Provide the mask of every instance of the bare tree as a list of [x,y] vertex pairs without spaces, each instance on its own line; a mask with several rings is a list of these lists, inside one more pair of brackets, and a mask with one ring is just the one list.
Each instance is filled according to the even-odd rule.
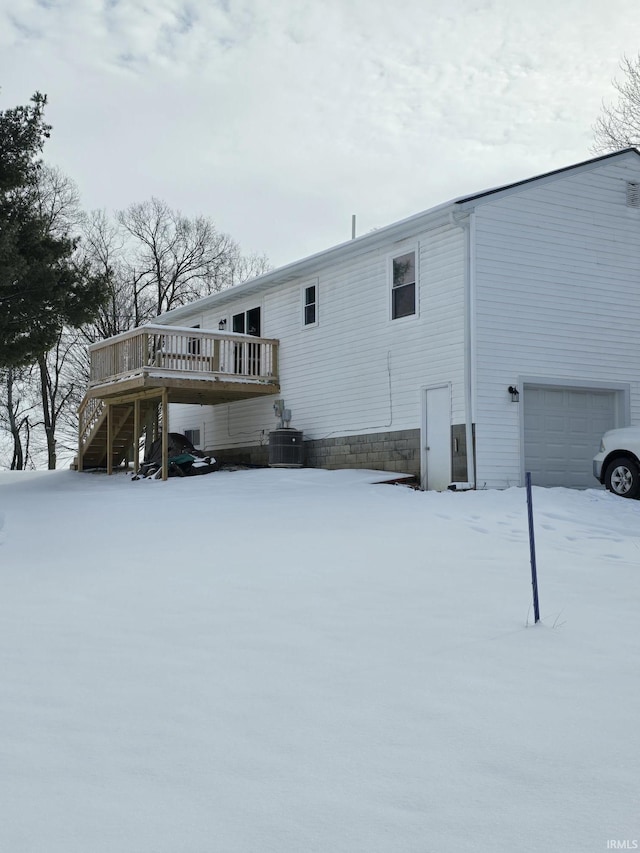
[[188,218],[173,210],[164,201],[154,198],[150,201],[134,205],[118,214],[118,222],[127,235],[129,241],[128,262],[128,282],[133,292],[136,309],[136,323],[147,321],[162,313],[229,285],[231,261],[239,256],[239,247],[228,235],[218,232],[212,222],[204,217]]
[[248,255],[243,255],[238,249],[229,260],[226,276],[211,292],[217,292],[227,287],[234,286],[248,280],[268,272],[271,268],[266,255],[260,255],[256,254]]
[[63,449],[70,451],[75,450],[77,430],[77,419],[76,414],[86,382],[84,371],[78,369],[78,358],[80,345],[80,334],[75,330],[62,330],[55,346],[38,360],[38,369],[40,384],[42,426],[45,431],[48,469],[52,470],[56,468],[59,454],[58,449],[59,433],[61,429],[64,434]]
[[261,274],[270,269],[266,257],[259,255],[243,255],[239,246],[231,237],[218,231],[212,221],[204,217],[189,219],[156,198],[116,213],[116,220],[110,220],[104,211],[95,211],[84,217],[82,244],[84,255],[94,274],[101,276],[107,282],[109,298],[96,320],[84,330],[86,339],[91,342],[107,338],[148,322],[163,312],[234,285]]
[[85,259],[94,275],[102,276],[107,285],[109,297],[92,323],[83,329],[86,339],[91,342],[111,337],[138,325],[135,296],[136,292],[135,282],[130,282],[125,249],[125,238],[118,223],[108,218],[105,210],[96,210],[83,217],[81,247]]
[[[57,462],[57,432],[60,425],[68,425],[74,418],[70,404],[76,401],[79,384],[85,385],[86,373],[77,368],[82,359],[79,355],[79,331],[61,326],[50,349],[36,354],[34,367],[24,379],[22,389],[29,397],[38,399],[38,412],[31,414],[28,424],[30,428],[36,427],[44,431],[47,465],[49,469],[55,469]],[[34,201],[38,218],[47,234],[54,238],[66,239],[79,228],[83,218],[80,208],[78,191],[74,183],[57,169],[44,165],[38,170]],[[84,275],[90,276],[92,272],[82,254],[76,250],[70,261]]]
[[611,82],[618,95],[618,101],[611,106],[603,103],[601,114],[593,126],[594,136],[594,153],[603,153],[624,148],[640,146],[640,54],[635,58],[631,59],[625,56],[619,65],[624,76],[621,80],[615,79]]
[[82,221],[79,192],[74,182],[57,168],[43,163],[38,172],[38,176],[35,188],[35,204],[38,216],[43,223],[48,233],[58,236],[67,236],[73,231],[77,231]]
[[36,406],[31,394],[33,390],[29,369],[7,368],[0,372],[0,433],[5,433],[10,443],[10,454],[11,460],[9,466],[11,470],[22,470],[27,467],[31,459],[30,453],[31,449],[30,442]]

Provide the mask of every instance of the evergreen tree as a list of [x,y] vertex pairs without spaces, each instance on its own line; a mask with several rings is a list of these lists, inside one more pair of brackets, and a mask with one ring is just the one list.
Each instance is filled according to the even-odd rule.
[[92,319],[105,297],[105,287],[101,278],[90,275],[88,265],[74,259],[77,241],[68,234],[55,233],[39,209],[37,188],[40,169],[40,155],[51,130],[44,120],[46,96],[36,93],[31,100],[31,104],[0,112],[0,367],[12,367],[36,363],[55,345],[63,326],[78,327]]

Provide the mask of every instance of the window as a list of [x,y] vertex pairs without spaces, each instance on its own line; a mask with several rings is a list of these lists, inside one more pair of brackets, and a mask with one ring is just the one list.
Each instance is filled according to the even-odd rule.
[[392,319],[398,319],[416,314],[416,253],[412,251],[392,259]]
[[233,316],[232,321],[232,329],[234,333],[240,333],[244,334],[245,330],[245,314],[244,312]]
[[303,287],[303,326],[313,326],[317,325],[317,285],[315,284]]
[[187,440],[192,444],[194,448],[198,448],[200,444],[200,428],[196,429],[188,429],[183,432]]
[[261,316],[260,307],[255,308],[232,316],[232,331],[236,333],[246,333],[250,335],[257,336],[261,336]]
[[[259,376],[261,371],[261,344],[247,343],[234,343],[234,374],[248,374],[254,376]],[[260,337],[261,333],[261,310],[259,306],[232,316],[232,332]]]

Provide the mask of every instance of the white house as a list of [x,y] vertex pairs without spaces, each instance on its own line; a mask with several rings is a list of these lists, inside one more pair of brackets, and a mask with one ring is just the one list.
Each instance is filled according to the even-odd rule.
[[[206,405],[171,405],[170,430],[188,432],[201,447],[221,458],[266,462],[268,434],[275,428],[274,400],[281,399],[292,414],[292,426],[304,433],[305,464],[326,467],[366,467],[419,475],[424,488],[444,489],[453,482],[497,489],[523,483],[526,469],[536,484],[594,487],[591,463],[604,430],[640,421],[640,153],[631,148],[509,185],[459,198],[161,316],[159,326],[208,329],[213,337],[253,334],[278,344],[278,380],[258,396]],[[105,397],[104,383],[93,388],[93,397]]]

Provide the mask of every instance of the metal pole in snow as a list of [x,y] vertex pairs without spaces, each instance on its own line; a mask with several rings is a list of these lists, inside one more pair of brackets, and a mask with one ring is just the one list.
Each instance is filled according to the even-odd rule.
[[539,622],[540,618],[539,613],[538,586],[537,577],[533,515],[531,484],[531,473],[526,471],[526,488],[527,494],[528,516],[530,550],[533,598],[535,623]]

